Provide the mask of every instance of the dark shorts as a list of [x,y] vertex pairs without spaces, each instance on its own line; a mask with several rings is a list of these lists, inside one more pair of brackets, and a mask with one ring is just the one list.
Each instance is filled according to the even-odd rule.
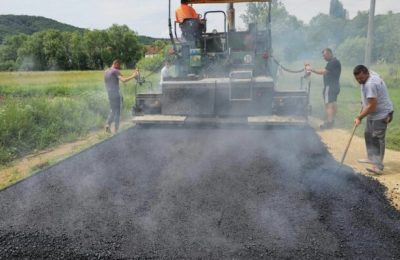
[[340,89],[338,88],[334,88],[329,86],[325,86],[323,91],[323,95],[324,103],[327,104],[332,103],[337,101],[337,97],[340,91]]

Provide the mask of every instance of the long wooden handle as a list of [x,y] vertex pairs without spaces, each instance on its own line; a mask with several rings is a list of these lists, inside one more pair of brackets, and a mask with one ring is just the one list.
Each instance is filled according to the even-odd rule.
[[343,164],[344,161],[347,154],[348,149],[349,149],[350,144],[355,133],[356,129],[358,125],[354,124],[353,130],[350,138],[348,142],[345,150],[340,163]]

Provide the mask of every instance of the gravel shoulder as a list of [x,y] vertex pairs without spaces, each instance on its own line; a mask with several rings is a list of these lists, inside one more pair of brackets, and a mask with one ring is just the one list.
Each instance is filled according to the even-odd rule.
[[[385,166],[384,173],[378,176],[369,174],[365,168],[369,165],[358,163],[357,160],[362,158],[366,158],[366,152],[364,139],[355,135],[352,140],[344,162],[344,164],[352,168],[354,171],[367,176],[371,176],[387,187],[386,195],[396,208],[400,211],[400,152],[388,149],[386,148],[384,162]],[[321,122],[313,118],[310,123],[316,130],[316,132],[320,137],[322,141],[326,146],[328,150],[337,161],[340,162],[348,142],[351,136],[351,132],[341,129],[332,129],[321,131],[316,129]]]

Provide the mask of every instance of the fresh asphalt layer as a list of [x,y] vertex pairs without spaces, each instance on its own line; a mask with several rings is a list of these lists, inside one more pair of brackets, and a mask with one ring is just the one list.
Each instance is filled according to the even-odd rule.
[[0,192],[0,259],[202,259],[329,258],[400,259],[400,215],[385,198],[385,187],[372,179],[353,172],[347,167],[340,168],[313,131],[307,128],[258,130],[232,129],[186,129],[148,128],[131,128],[108,140],[40,172],[32,177]]

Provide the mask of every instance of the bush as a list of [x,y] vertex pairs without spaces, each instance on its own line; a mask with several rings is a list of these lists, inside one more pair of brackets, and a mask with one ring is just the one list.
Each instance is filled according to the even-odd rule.
[[151,57],[145,57],[139,60],[138,64],[137,62],[137,67],[143,70],[151,71],[155,71],[160,70],[163,64],[164,59],[165,59],[164,55],[160,54],[157,54]]
[[382,63],[384,64],[379,64],[372,67],[373,70],[377,71],[384,80],[388,88],[400,88],[400,65],[396,64],[388,64]]
[[349,38],[345,40],[342,44],[340,44],[336,52],[338,57],[340,61],[346,64],[352,65],[361,64],[364,62],[364,58],[366,42],[366,38],[362,37],[357,37],[353,38]]
[[12,160],[12,156],[8,149],[7,149],[4,147],[0,145],[0,165],[3,165]]
[[16,66],[14,61],[11,61],[10,60],[6,61],[0,62],[0,71],[11,71],[15,70],[15,66]]

